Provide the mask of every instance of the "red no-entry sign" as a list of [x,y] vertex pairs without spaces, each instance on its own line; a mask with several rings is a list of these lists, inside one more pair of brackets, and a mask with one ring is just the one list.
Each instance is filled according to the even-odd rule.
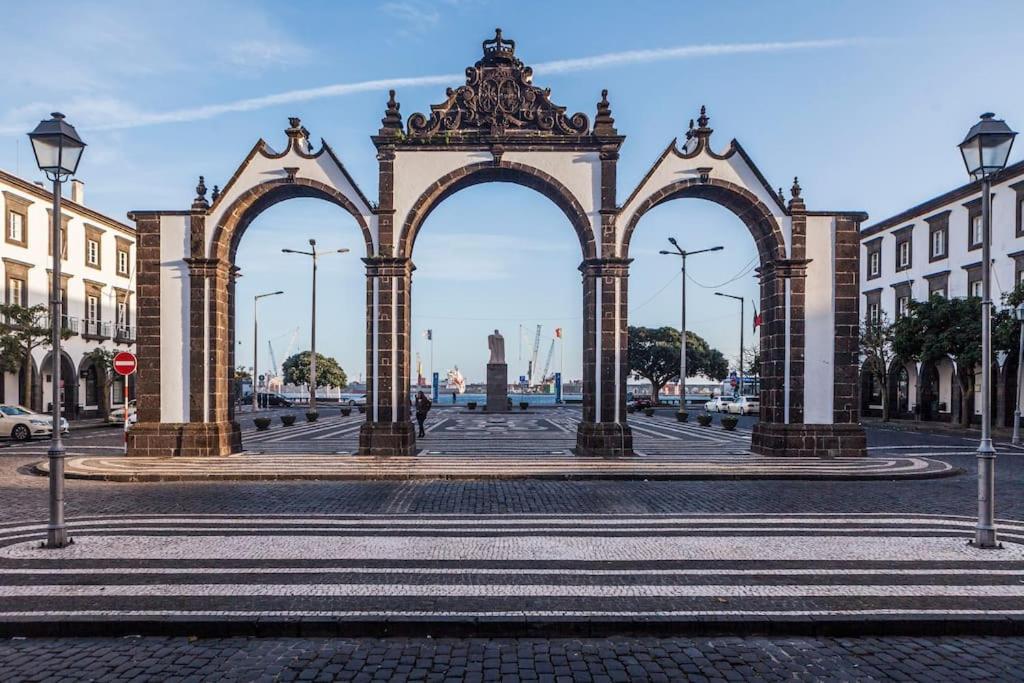
[[129,352],[120,352],[113,358],[113,368],[118,375],[127,376],[136,372],[137,366],[137,359],[135,355]]

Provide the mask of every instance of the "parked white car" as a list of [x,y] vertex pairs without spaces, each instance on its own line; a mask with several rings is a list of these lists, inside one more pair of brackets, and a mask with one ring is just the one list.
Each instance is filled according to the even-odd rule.
[[709,412],[716,412],[720,413],[724,412],[728,412],[728,406],[735,400],[731,397],[725,396],[718,396],[713,398],[705,403],[705,410]]
[[[52,420],[50,416],[37,413],[20,406],[7,404],[0,404],[0,438],[8,438],[18,441],[26,441],[34,437],[50,437],[52,432]],[[69,426],[67,420],[61,417],[61,434],[69,433]]]
[[759,414],[759,398],[748,396],[741,396],[730,403],[727,408],[727,412],[731,414],[748,415]]
[[[120,424],[124,424],[124,407],[120,406],[110,410],[107,420],[109,423]],[[137,421],[137,416],[136,401],[132,399],[129,403],[128,414],[128,421],[130,426],[135,424]]]

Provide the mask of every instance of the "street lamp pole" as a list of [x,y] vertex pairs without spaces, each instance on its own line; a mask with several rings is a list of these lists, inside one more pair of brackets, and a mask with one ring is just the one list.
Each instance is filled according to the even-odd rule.
[[991,363],[992,359],[991,320],[991,184],[993,176],[1005,168],[1016,133],[1009,128],[1004,121],[995,119],[992,113],[981,114],[981,120],[972,127],[959,147],[968,173],[977,181],[981,181],[982,227],[982,424],[980,444],[977,451],[978,469],[978,519],[974,544],[980,548],[998,548],[994,518],[994,470],[996,454],[991,437]]
[[686,293],[686,260],[687,256],[722,250],[722,245],[694,251],[685,251],[680,248],[675,238],[669,236],[668,240],[676,251],[661,250],[659,253],[663,255],[675,255],[680,257],[681,261],[681,337],[679,390],[680,402],[680,411],[685,413],[686,403]]
[[312,300],[311,323],[311,340],[309,386],[309,410],[316,412],[316,388],[317,384],[316,351],[316,280],[319,256],[335,253],[349,253],[349,248],[343,248],[326,252],[317,251],[315,239],[308,239],[311,251],[306,251],[286,249],[282,249],[283,253],[306,255],[312,258]]
[[1014,309],[1014,316],[1020,323],[1019,346],[1016,391],[1016,404],[1014,413],[1013,428],[1011,443],[1015,446],[1020,444],[1021,393],[1022,387],[1022,378],[1024,378],[1024,303],[1020,303]]
[[61,293],[61,259],[63,248],[61,230],[61,187],[64,180],[75,174],[85,145],[73,127],[66,122],[63,114],[56,112],[51,114],[51,119],[42,121],[29,135],[39,169],[52,181],[53,209],[51,230],[52,262],[50,297],[52,413],[52,429],[50,446],[48,450],[49,474],[49,518],[45,548],[62,548],[72,542],[67,533],[64,515],[64,463],[66,454],[61,435],[61,410],[60,393],[62,362],[62,323],[63,303]]
[[740,301],[741,307],[740,330],[739,377],[739,396],[744,395],[744,349],[745,305],[745,298],[738,296],[715,292],[715,295],[729,298]]
[[254,349],[252,382],[253,390],[253,413],[259,411],[259,405],[257,385],[258,379],[258,334],[257,311],[257,302],[263,298],[283,294],[283,290],[274,292],[266,293],[254,296],[253,322],[254,326],[253,349]]

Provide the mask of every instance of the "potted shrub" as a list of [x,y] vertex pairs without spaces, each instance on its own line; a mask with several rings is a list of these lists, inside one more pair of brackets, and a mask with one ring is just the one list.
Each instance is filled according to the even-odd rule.
[[258,431],[264,431],[268,430],[271,424],[271,419],[268,417],[256,417],[253,421]]
[[340,411],[341,416],[346,416],[344,417],[350,416],[352,411],[351,407],[346,406],[341,408]]
[[738,423],[738,417],[731,415],[726,415],[721,418],[721,427],[727,431],[734,431]]
[[679,410],[676,414],[677,421],[682,422],[688,422],[688,412],[683,410]]
[[655,409],[653,407],[649,407],[644,409],[644,412],[647,417],[653,417],[655,413]]
[[476,409],[478,405],[476,401],[470,401],[468,402],[467,403],[467,408],[472,411]]
[[306,411],[305,415],[308,422],[315,422],[318,418],[318,411]]
[[358,405],[357,408],[359,413],[363,414],[366,413],[367,407],[366,409],[366,405]]
[[526,411],[528,407],[529,403],[526,401],[521,401],[519,404],[521,411]]
[[293,425],[296,420],[296,416],[293,414],[287,414],[279,416],[283,425],[287,427]]
[[712,418],[710,414],[704,414],[697,415],[697,420],[700,426],[705,427],[710,426],[712,422]]

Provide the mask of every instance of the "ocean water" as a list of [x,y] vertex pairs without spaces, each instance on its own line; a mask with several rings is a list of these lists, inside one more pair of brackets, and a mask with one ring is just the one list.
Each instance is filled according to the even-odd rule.
[[[555,405],[555,394],[508,394],[515,407],[523,400],[532,405]],[[457,396],[454,405],[464,405],[469,402],[474,401],[481,405],[486,404],[486,395],[482,393],[466,393]],[[440,406],[453,404],[452,394],[440,391],[436,404]],[[563,394],[563,402],[582,403],[582,395],[577,394]],[[425,390],[426,395],[430,397],[430,392]]]

